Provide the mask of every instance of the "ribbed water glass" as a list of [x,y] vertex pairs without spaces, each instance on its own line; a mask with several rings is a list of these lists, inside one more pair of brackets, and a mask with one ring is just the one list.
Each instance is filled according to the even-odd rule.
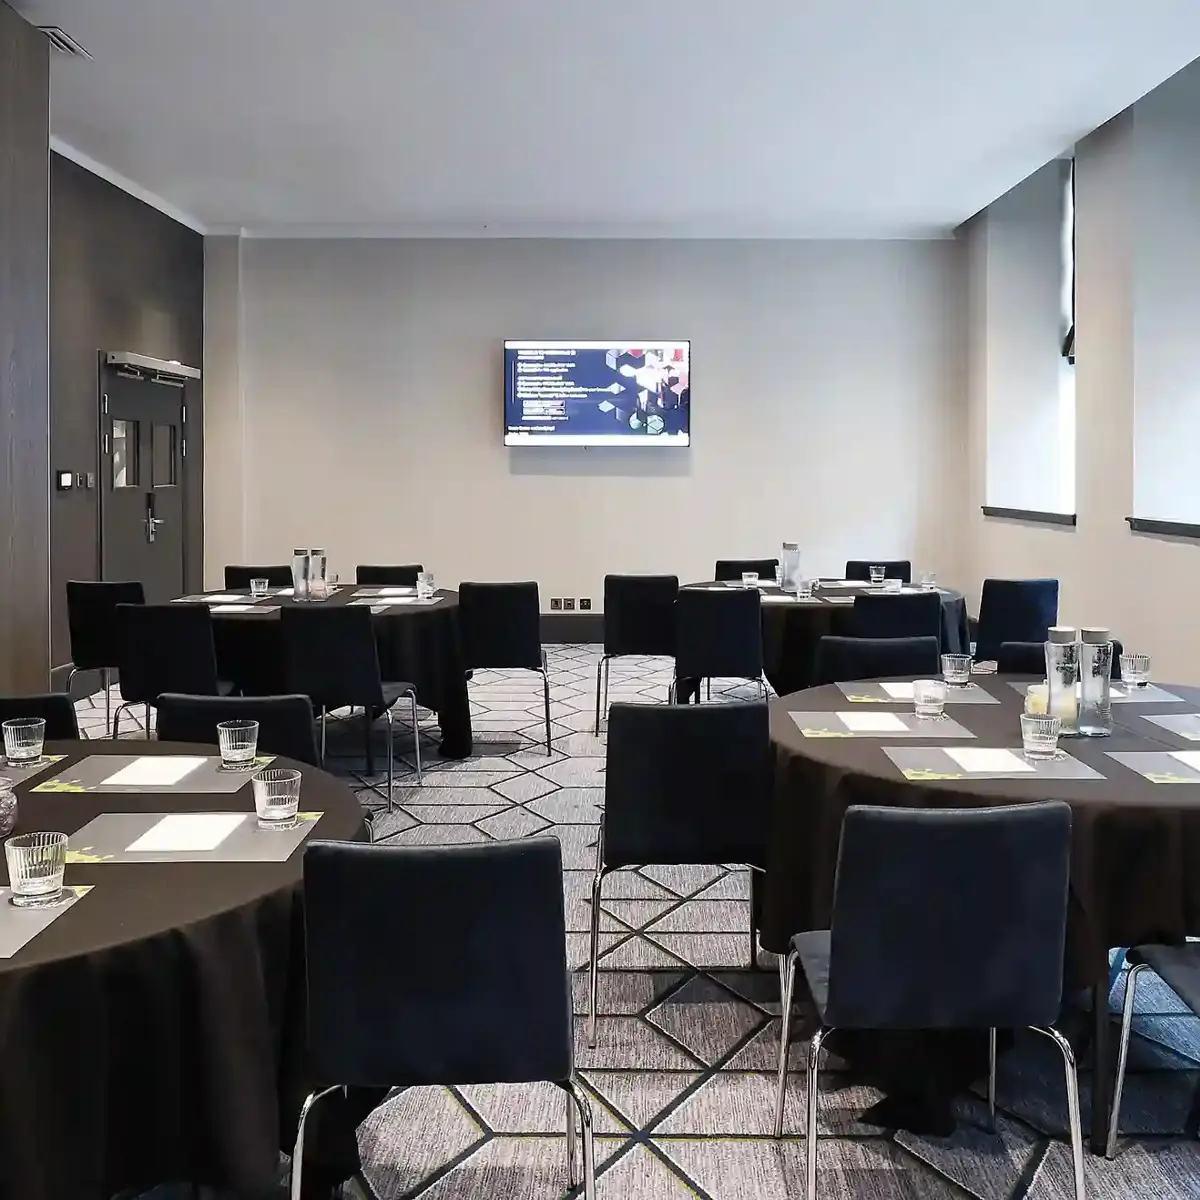
[[741,572],[741,582],[744,588],[757,588],[759,581],[759,576],[758,572],[750,571]]
[[30,765],[38,762],[42,756],[45,734],[45,720],[41,718],[23,718],[4,721],[2,727],[5,756],[12,765]]
[[250,594],[252,599],[262,599],[268,595],[269,587],[269,580],[265,578],[252,578],[250,581]]
[[925,571],[920,574],[920,585],[923,590],[937,590],[937,576],[935,572],[931,571]]
[[801,599],[812,599],[814,590],[814,580],[810,579],[801,579],[797,581],[797,596]]
[[961,687],[969,685],[972,656],[964,654],[942,654],[941,659],[941,666],[944,679],[948,686]]
[[913,691],[915,715],[920,718],[941,718],[944,714],[944,707],[946,699],[946,684],[941,680],[916,680],[913,684]]
[[68,835],[62,833],[40,832],[14,836],[5,841],[5,852],[12,894],[11,901],[16,907],[34,907],[56,904],[62,897]]
[[301,772],[294,769],[279,768],[261,771],[253,777],[252,782],[256,812],[260,820],[268,822],[289,821],[296,817],[301,787]]
[[1149,682],[1151,659],[1148,654],[1124,653],[1120,655],[1121,681],[1135,687],[1145,687]]
[[893,577],[891,578],[885,578],[882,583],[882,589],[885,594],[899,594],[902,590],[904,585],[902,579]]
[[256,757],[259,722],[254,720],[229,720],[217,724],[218,743],[223,767],[227,769],[247,769],[253,765]]
[[431,599],[434,595],[436,589],[433,572],[423,571],[418,573],[416,584],[416,594],[418,599]]
[[883,583],[886,575],[886,568],[881,565],[870,565],[868,569],[871,584],[876,585]]
[[1033,760],[1054,758],[1058,756],[1058,741],[1061,725],[1059,717],[1046,714],[1023,713],[1020,718],[1023,749],[1025,758]]

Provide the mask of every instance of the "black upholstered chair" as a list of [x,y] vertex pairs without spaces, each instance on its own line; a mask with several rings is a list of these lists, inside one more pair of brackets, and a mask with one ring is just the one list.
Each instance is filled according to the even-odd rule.
[[983,580],[976,636],[975,657],[977,661],[996,661],[1000,645],[1005,642],[1045,642],[1049,628],[1056,624],[1058,616],[1059,581],[1053,578],[1018,580],[988,578]]
[[524,669],[541,673],[543,681],[547,754],[552,752],[549,681],[546,655],[541,643],[540,627],[541,615],[537,582],[504,582],[500,583],[462,582],[459,588],[459,623],[466,671],[481,669]]
[[1117,1071],[1107,1140],[1106,1155],[1110,1160],[1115,1156],[1119,1129],[1120,1110],[1127,1066],[1128,1054],[1138,979],[1143,972],[1149,970],[1158,975],[1196,1015],[1200,1017],[1200,943],[1189,942],[1183,945],[1144,945],[1131,949],[1128,955],[1129,969],[1127,973]]
[[[1029,674],[1045,676],[1045,642],[1006,641],[1000,644],[996,654],[997,673]],[[1117,680],[1121,679],[1120,658],[1124,651],[1122,643],[1113,638],[1112,679]]]
[[871,566],[883,566],[885,570],[885,578],[899,578],[906,584],[911,582],[911,560],[893,560],[872,559],[868,560],[848,560],[845,569],[845,580],[869,582]]
[[265,697],[216,697],[165,693],[159,696],[157,706],[157,733],[160,740],[217,745],[217,724],[225,721],[252,720],[259,723],[258,752],[281,755],[312,765],[319,765],[313,708],[309,696],[300,694]]
[[285,564],[264,566],[225,565],[224,570],[224,587],[228,590],[249,590],[252,579],[265,579],[269,587],[276,588],[292,587],[293,581],[291,566]]
[[1069,1042],[1053,1027],[1061,1007],[1071,848],[1071,809],[1061,801],[999,808],[933,810],[850,807],[843,822],[830,929],[796,934],[786,961],[781,960],[782,1012],[775,1136],[782,1137],[793,995],[797,965],[803,970],[820,1021],[809,1054],[807,1106],[807,1198],[815,1200],[819,1066],[823,1039],[833,1029],[886,1030],[978,1029],[990,1031],[989,1111],[995,1124],[996,1028],[1031,1027],[1056,1042],[1064,1061],[1077,1200],[1084,1200],[1083,1145],[1076,1065]]
[[932,636],[901,638],[861,638],[825,636],[818,641],[815,668],[816,683],[821,684],[890,677],[937,677],[940,673],[939,641]]
[[[675,604],[679,591],[678,577],[674,576],[607,574],[604,581],[604,644],[602,657],[597,667],[595,733],[599,733],[602,710],[607,713],[610,663],[612,658],[628,655],[672,656],[675,651]],[[603,677],[603,710],[601,699],[601,681]]]
[[680,679],[740,678],[755,681],[764,696],[761,594],[757,588],[736,588],[722,589],[684,588],[679,593],[675,608],[675,673],[671,688],[671,700],[677,699]]
[[852,622],[855,636],[862,638],[901,638],[934,636],[941,645],[943,613],[940,592],[931,591],[915,594],[887,595],[860,595],[854,599]]
[[[591,894],[589,1045],[595,1045],[601,893],[605,874],[627,866],[745,863],[753,868],[764,869],[773,764],[765,702],[696,706],[614,704],[610,709],[605,774],[605,807],[597,848],[597,867]],[[756,937],[750,928],[750,961],[756,961]]]
[[300,1196],[306,1120],[315,1102],[343,1086],[376,1087],[550,1081],[566,1093],[569,1184],[579,1185],[575,1116],[582,1129],[584,1198],[595,1200],[592,1108],[575,1078],[570,977],[567,969],[561,849],[557,838],[534,838],[481,845],[426,848],[314,842],[304,850],[304,893],[310,1075],[325,1088],[309,1096],[301,1111],[292,1163],[292,1197]]
[[216,696],[229,693],[233,686],[218,681],[212,619],[209,607],[202,603],[172,603],[153,605],[121,603],[116,606],[119,641],[119,682],[121,701],[113,715],[112,736],[118,738],[120,717],[123,711],[137,704],[145,705],[146,735],[149,739],[150,710],[163,692]]
[[717,560],[715,564],[714,579],[719,582],[741,581],[743,573],[753,572],[757,574],[762,582],[774,583],[776,569],[779,565],[779,558],[766,558],[764,559],[751,559]]
[[382,682],[375,634],[369,606],[284,606],[280,612],[285,672],[289,691],[307,696],[320,714],[320,762],[325,760],[327,713],[341,707],[363,707],[365,747],[370,770],[372,725],[381,714],[387,720],[387,776],[389,812],[393,803],[394,758],[392,706],[406,696],[409,701],[418,784],[422,781],[420,733],[415,686],[409,682]]
[[79,733],[74,706],[68,695],[61,693],[45,693],[14,696],[0,696],[0,723],[11,720],[40,719],[45,720],[45,738],[52,740],[79,740]]
[[111,726],[111,700],[110,696],[111,670],[118,666],[119,640],[116,612],[117,604],[144,604],[144,586],[139,582],[68,581],[66,585],[67,612],[71,651],[71,670],[67,679],[65,691],[69,697],[75,676],[82,671],[97,670],[105,697],[105,727],[107,736]]
[[418,575],[424,570],[423,564],[407,564],[403,565],[359,565],[356,569],[356,584],[361,585],[375,585],[415,587]]

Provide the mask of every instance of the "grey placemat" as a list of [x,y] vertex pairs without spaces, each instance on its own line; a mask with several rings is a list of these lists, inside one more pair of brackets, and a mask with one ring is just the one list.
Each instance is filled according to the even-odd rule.
[[373,614],[377,615],[393,608],[405,609],[415,607],[426,607],[438,604],[443,599],[440,595],[431,598],[401,597],[382,597],[353,600],[349,602],[351,606],[369,606]]
[[[67,863],[146,862],[262,862],[287,860],[315,827],[323,814],[319,812],[301,812],[294,822],[260,822],[254,813],[221,814],[115,813],[100,814],[69,838]],[[224,816],[242,818],[216,847],[209,849],[161,849],[132,851],[129,847],[166,818]]]
[[1177,713],[1173,714],[1141,714],[1143,719],[1190,741],[1200,741],[1200,713]]
[[1153,783],[1166,784],[1200,784],[1200,770],[1177,759],[1168,751],[1149,752],[1106,752],[1109,757]]
[[[222,767],[220,756],[194,755],[90,755],[58,774],[31,788],[31,792],[87,792],[156,794],[176,792],[181,794],[202,793],[235,793],[247,784],[254,774],[274,761],[274,755],[257,756],[251,769],[233,770]],[[144,757],[156,764],[188,758],[197,760],[195,768],[172,784],[156,783],[109,782],[110,777]]]
[[[861,681],[859,682],[839,682],[837,685],[849,701],[855,703],[898,703],[913,704],[912,697],[896,697],[889,694],[881,683]],[[948,687],[946,693],[946,703],[985,704],[998,704],[999,700],[977,684],[973,683],[964,686]]]
[[[788,714],[805,737],[816,738],[948,738],[973,739],[976,735],[949,717],[933,718],[918,718],[915,713],[871,714],[881,716],[894,716],[904,728],[854,730],[841,720],[837,712],[813,712],[795,711]],[[868,715],[863,713],[847,713],[846,716],[855,718]]]
[[65,888],[62,902],[51,907],[37,908],[18,908],[11,903],[12,890],[8,887],[0,887],[0,959],[9,959],[92,890],[92,886],[75,886]]
[[[1114,682],[1111,687],[1111,703],[1182,703],[1185,699],[1152,684],[1141,687],[1131,687],[1119,682]],[[1010,686],[1021,693],[1025,693],[1034,681],[1010,682]]]
[[942,747],[884,747],[884,752],[909,781],[1012,779],[1043,779],[1100,780],[1105,776],[1091,767],[1064,753],[1053,759],[1026,760],[1020,749],[1006,748],[1031,770],[1017,768],[1010,771],[1000,770],[969,770],[959,763]]
[[0,754],[0,777],[10,778],[14,783],[22,783],[47,771],[67,756],[58,753],[57,755],[42,755],[33,765],[12,763]]
[[353,591],[353,596],[364,597],[395,597],[416,596],[416,586],[390,585],[356,586]]

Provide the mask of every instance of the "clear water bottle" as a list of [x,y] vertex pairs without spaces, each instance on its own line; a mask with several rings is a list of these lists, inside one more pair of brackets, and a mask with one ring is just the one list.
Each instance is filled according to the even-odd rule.
[[293,549],[292,562],[293,595],[297,602],[308,599],[311,561],[311,551],[307,549]]
[[1095,627],[1081,629],[1080,656],[1080,701],[1078,722],[1080,735],[1099,737],[1111,735],[1113,723],[1111,709],[1111,677],[1113,657],[1113,647],[1108,629]]
[[783,542],[780,561],[781,567],[781,583],[784,591],[793,593],[797,591],[801,575],[801,557],[798,543]]
[[1048,714],[1060,719],[1060,735],[1071,736],[1079,733],[1077,690],[1080,678],[1080,652],[1077,630],[1073,627],[1057,626],[1049,629],[1045,646],[1048,693]]

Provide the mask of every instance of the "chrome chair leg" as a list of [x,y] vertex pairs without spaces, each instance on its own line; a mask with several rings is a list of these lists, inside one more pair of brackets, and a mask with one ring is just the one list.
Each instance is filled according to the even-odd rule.
[[711,701],[711,679],[705,679],[706,693],[706,701]]
[[545,654],[543,650],[543,665],[540,671],[543,677],[544,693],[545,726],[546,734],[546,750],[548,756],[552,754],[551,716],[550,701],[550,687],[547,667],[545,663]]
[[300,1200],[301,1196],[305,1125],[311,1110],[318,1101],[331,1093],[340,1089],[341,1085],[334,1085],[321,1091],[309,1094],[304,1103],[300,1112],[296,1139],[293,1149],[291,1165],[289,1194],[290,1200]]
[[577,1132],[576,1107],[573,1095],[564,1088],[566,1101],[566,1128],[567,1150],[568,1182],[570,1187],[574,1188],[579,1184]]
[[324,705],[321,709],[320,740],[320,765],[324,768],[326,760],[327,717],[327,711]]
[[792,1011],[797,955],[793,949],[786,957],[780,955],[781,993],[781,1025],[774,1136],[779,1139],[783,1134]]
[[384,709],[384,715],[388,723],[387,740],[387,800],[389,815],[393,810],[393,780],[394,758],[394,720],[391,709]]
[[1063,1057],[1068,1103],[1069,1127],[1072,1150],[1075,1200],[1086,1200],[1086,1191],[1084,1169],[1084,1149],[1077,1070],[1074,1053],[1067,1038],[1053,1027],[1044,1028],[1034,1026],[1034,1030],[1053,1041],[1058,1047]]
[[810,1047],[810,1055],[808,1069],[806,1171],[806,1200],[816,1200],[817,1150],[818,1126],[818,1103],[819,1061],[822,1044],[828,1030],[820,1029],[814,1035]]
[[1138,976],[1148,967],[1143,962],[1131,967],[1127,975],[1123,1008],[1121,1036],[1115,1084],[1112,1099],[1107,1142],[1105,1152],[1106,1158],[1111,1160],[1115,1157],[1119,1126],[1119,1117],[1128,1059],[1128,1051],[1135,1005]]
[[119,722],[121,714],[133,706],[129,703],[121,703],[117,708],[113,715],[112,730],[112,739],[117,739],[119,735]]
[[145,709],[145,736],[146,740],[150,740],[151,705],[146,702]]
[[594,733],[598,736],[600,729],[601,699],[601,682],[605,660],[603,656],[597,664],[595,707],[595,712]]
[[416,694],[410,692],[411,717],[414,739],[416,769],[418,777],[418,786],[423,786],[423,773],[420,740],[418,709]]
[[993,1026],[989,1031],[989,1065],[988,1088],[988,1102],[990,1129],[992,1133],[996,1133],[996,1094],[997,1072],[997,1029]]
[[598,968],[599,942],[601,913],[600,908],[603,878],[605,873],[602,865],[598,862],[596,874],[593,880],[591,892],[589,974],[588,1046],[594,1048],[597,1042],[598,988],[599,973]]
[[101,685],[104,691],[105,701],[105,737],[109,736],[109,730],[111,722],[111,696],[110,692],[111,682],[111,676],[109,668],[105,667],[100,669],[100,673]]
[[[578,1111],[579,1123],[582,1133],[583,1157],[583,1183],[585,1200],[595,1200],[596,1195],[595,1178],[595,1154],[592,1110],[589,1100],[574,1078],[563,1085]],[[569,1155],[573,1157],[573,1151],[569,1151]]]

